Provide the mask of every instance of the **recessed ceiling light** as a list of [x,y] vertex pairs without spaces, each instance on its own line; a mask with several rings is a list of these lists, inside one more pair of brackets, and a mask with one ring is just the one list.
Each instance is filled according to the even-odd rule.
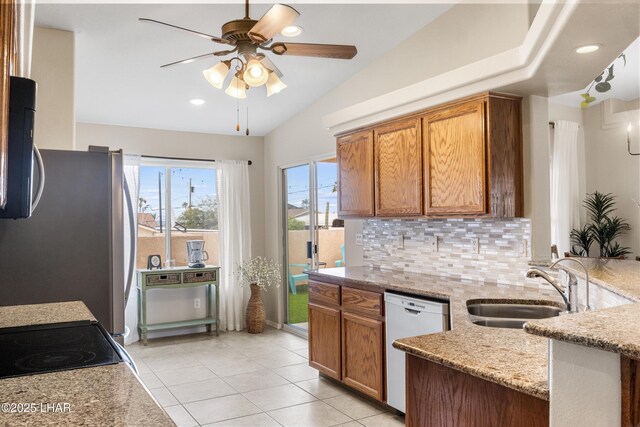
[[594,52],[600,49],[600,45],[584,45],[586,46],[581,46],[575,49],[576,53],[585,54]]
[[189,101],[192,105],[199,106],[205,104],[206,101],[202,99],[192,99]]
[[282,35],[286,37],[294,37],[298,36],[303,32],[303,28],[299,26],[295,25],[291,25],[293,26],[288,26],[284,28],[281,32],[281,36]]

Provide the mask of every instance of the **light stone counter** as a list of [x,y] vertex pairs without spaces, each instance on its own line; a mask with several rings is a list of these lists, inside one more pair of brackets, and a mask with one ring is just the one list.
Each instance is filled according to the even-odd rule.
[[547,382],[548,370],[548,341],[543,338],[529,335],[522,330],[485,327],[471,323],[467,310],[467,302],[474,300],[515,300],[556,305],[560,306],[563,300],[551,286],[513,286],[500,284],[459,280],[419,274],[412,274],[361,267],[348,267],[321,270],[309,273],[310,277],[321,281],[370,289],[397,291],[449,301],[451,311],[452,331],[401,339],[394,342],[393,346],[404,351],[489,381],[547,400],[550,396]]
[[0,328],[15,327],[46,324],[89,320],[94,321],[96,320],[85,304],[79,301],[66,302],[43,304],[36,304],[13,306],[0,306]]
[[[618,353],[640,360],[640,292],[640,261],[586,259],[580,259],[588,269],[590,281],[596,284],[628,298],[636,303],[566,316],[529,322],[525,325],[525,329],[528,333],[566,342]],[[576,274],[584,278],[583,270],[566,263]]]
[[[21,426],[47,426],[51,425],[80,426],[176,426],[173,422],[142,384],[127,363],[110,365],[10,378],[0,379],[0,404],[16,403],[15,407],[4,405],[0,411],[0,425]],[[85,320],[95,320],[93,316],[82,302],[65,302],[61,303],[0,307],[0,327],[11,327]],[[22,409],[22,412],[7,412],[12,409]],[[27,403],[29,412],[24,412]]]

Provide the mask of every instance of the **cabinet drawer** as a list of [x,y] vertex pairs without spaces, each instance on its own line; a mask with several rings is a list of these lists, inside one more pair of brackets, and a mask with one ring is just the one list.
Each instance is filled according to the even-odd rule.
[[375,292],[366,291],[358,289],[346,287],[342,287],[342,304],[344,309],[359,312],[376,316],[383,316],[383,295]]
[[180,273],[159,273],[157,274],[148,274],[146,277],[146,283],[148,286],[165,285],[180,284],[181,280]]
[[336,305],[340,305],[340,286],[336,285],[318,282],[313,280],[309,280],[309,301],[315,302]]
[[200,271],[196,272],[183,272],[183,283],[206,283],[215,282],[217,277],[216,271]]

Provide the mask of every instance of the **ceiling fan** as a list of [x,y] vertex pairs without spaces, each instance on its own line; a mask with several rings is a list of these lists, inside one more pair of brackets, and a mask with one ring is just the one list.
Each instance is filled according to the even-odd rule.
[[258,20],[250,19],[249,14],[249,0],[245,0],[245,18],[230,21],[222,25],[220,37],[148,18],[138,18],[143,22],[158,24],[206,38],[215,43],[227,45],[228,49],[213,52],[162,65],[161,68],[188,63],[213,56],[220,57],[236,54],[232,59],[224,60],[203,72],[206,79],[216,88],[221,89],[234,60],[238,61],[235,67],[235,74],[225,92],[234,98],[245,98],[247,90],[251,87],[266,86],[268,96],[279,92],[287,86],[280,80],[282,73],[260,50],[272,53],[276,55],[303,56],[340,59],[352,59],[357,53],[357,47],[350,45],[317,44],[305,43],[273,42],[274,36],[286,29],[290,28],[300,14],[290,6],[282,4],[275,4]]

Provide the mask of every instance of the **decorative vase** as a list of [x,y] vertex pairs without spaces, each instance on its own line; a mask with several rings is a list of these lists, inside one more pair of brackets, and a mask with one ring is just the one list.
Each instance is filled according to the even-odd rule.
[[256,334],[264,332],[265,322],[265,311],[263,302],[261,296],[261,288],[256,284],[254,283],[250,285],[251,293],[246,312],[247,333]]

